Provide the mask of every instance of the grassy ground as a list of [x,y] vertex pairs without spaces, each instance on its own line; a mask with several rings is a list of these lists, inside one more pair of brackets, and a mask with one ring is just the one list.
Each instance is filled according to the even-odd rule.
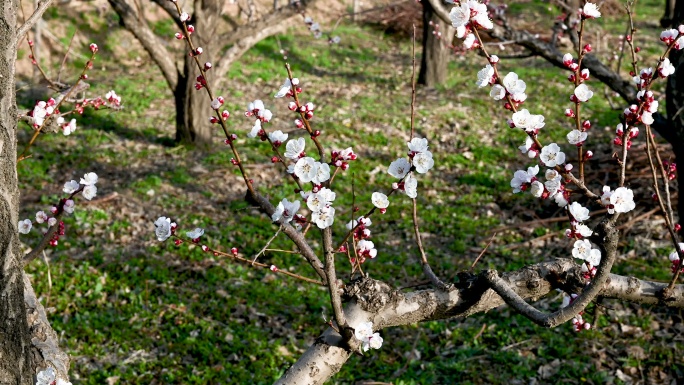
[[[275,381],[325,327],[323,317],[331,317],[326,290],[208,255],[197,248],[156,242],[152,223],[159,215],[171,216],[183,229],[206,228],[206,244],[226,250],[236,245],[244,256],[254,255],[276,231],[272,224],[243,200],[244,189],[217,132],[217,145],[204,152],[169,145],[174,135],[172,97],[159,73],[132,48],[125,57],[108,57],[108,49],[131,37],[114,28],[100,36],[105,47],[92,74],[95,93],[115,88],[127,106],[123,112],[87,112],[79,121],[80,129],[70,137],[42,136],[32,158],[19,164],[24,218],[56,202],[63,182],[94,170],[101,178],[98,202],[80,205],[75,214],[65,220],[68,232],[59,245],[47,253],[49,264],[36,260],[27,268],[64,346],[72,356],[73,383],[86,384],[206,383],[259,384]],[[331,383],[346,384],[380,381],[393,384],[506,383],[622,383],[636,380],[662,384],[683,376],[680,314],[628,306],[607,301],[597,329],[576,335],[567,324],[551,331],[539,328],[505,308],[468,318],[384,330],[385,346],[362,357],[353,357]],[[288,49],[288,60],[304,88],[303,98],[319,106],[314,123],[329,148],[353,146],[361,159],[335,181],[339,218],[350,216],[352,179],[362,210],[368,209],[370,193],[393,182],[384,169],[394,159],[404,153],[409,131],[411,41],[387,36],[371,28],[342,24],[337,32],[344,40],[334,47],[312,39],[297,28],[286,35],[261,42],[231,69],[227,91],[232,129],[240,134],[239,146],[258,189],[276,200],[293,196],[293,184],[279,181],[283,171],[271,163],[268,148],[258,141],[244,139],[250,124],[240,113],[249,101],[261,97],[276,115],[271,127],[298,136],[285,103],[271,97],[285,76],[280,48]],[[420,217],[429,257],[440,276],[448,278],[469,267],[496,229],[498,234],[479,266],[506,271],[549,258],[569,256],[570,245],[562,239],[563,225],[527,226],[519,224],[553,216],[556,209],[510,193],[508,185],[513,171],[530,163],[516,149],[525,136],[506,127],[507,113],[487,100],[486,91],[472,88],[483,59],[472,54],[452,59],[448,82],[434,90],[418,89],[416,112],[417,134],[429,138],[437,169],[420,180]],[[380,256],[364,265],[367,273],[401,288],[422,280],[412,236],[408,200],[395,197],[386,215],[375,218],[372,228]],[[563,141],[569,123],[562,116],[571,88],[564,74],[542,61],[527,59],[503,62],[503,71],[515,70],[528,84],[528,109],[546,115],[545,141]],[[634,223],[624,229],[630,236],[616,271],[648,278],[668,279],[664,230],[650,223]],[[593,98],[587,109],[594,128],[597,159],[592,176],[597,187],[603,182],[605,173],[599,166],[611,158],[610,133],[618,115],[602,97]],[[590,27],[590,36],[604,36],[595,46],[612,47],[624,25],[610,19]],[[268,253],[259,260],[312,277],[304,262],[292,254]],[[661,8],[654,1],[641,3],[639,24],[652,41],[659,32],[652,21]],[[546,3],[516,4],[513,11],[547,19],[554,15]],[[552,296],[539,302],[542,308],[556,309],[561,298]],[[640,214],[653,207],[645,192],[639,196]],[[282,235],[271,246],[287,250],[293,248]],[[30,134],[24,126],[18,141],[25,144]],[[341,235],[344,223],[340,218],[333,228]],[[91,24],[104,26],[105,21],[92,15]],[[339,260],[339,271],[348,272],[348,262]],[[652,42],[643,52],[657,53]],[[629,172],[637,176],[642,170],[636,165]],[[23,239],[32,246],[37,235]],[[591,81],[599,96],[603,87]]]

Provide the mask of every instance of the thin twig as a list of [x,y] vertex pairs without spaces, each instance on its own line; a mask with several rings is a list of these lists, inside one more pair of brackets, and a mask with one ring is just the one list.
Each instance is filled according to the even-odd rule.
[[480,259],[484,254],[487,250],[489,246],[490,246],[494,239],[497,234],[495,231],[494,233],[485,247],[475,260],[471,266],[469,270],[469,272],[472,272],[474,268]]
[[278,236],[282,229],[282,226],[279,226],[278,229],[274,235],[267,241],[265,245],[254,257],[252,261],[252,265],[254,265],[254,264],[260,255],[264,253],[273,240]]

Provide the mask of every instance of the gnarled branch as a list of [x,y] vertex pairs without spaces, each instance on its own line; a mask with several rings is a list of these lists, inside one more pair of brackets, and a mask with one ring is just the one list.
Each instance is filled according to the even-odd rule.
[[139,16],[132,6],[129,5],[126,0],[108,0],[111,5],[120,17],[125,28],[132,32],[148,53],[152,59],[159,67],[169,87],[174,90],[178,84],[179,72],[177,67],[170,54],[166,49],[158,38],[145,24],[140,22]]

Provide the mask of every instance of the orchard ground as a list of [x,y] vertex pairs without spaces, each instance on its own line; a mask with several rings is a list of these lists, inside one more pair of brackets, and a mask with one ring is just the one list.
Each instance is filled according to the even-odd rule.
[[[216,127],[216,144],[206,151],[174,145],[173,99],[158,71],[108,11],[100,16],[94,9],[79,23],[79,38],[100,43],[101,50],[90,76],[94,94],[114,89],[124,100],[123,112],[86,111],[72,136],[41,135],[31,158],[19,163],[23,219],[59,200],[62,184],[93,170],[100,176],[98,198],[86,204],[78,200],[76,213],[65,220],[67,232],[58,246],[47,251],[45,260],[31,262],[27,270],[72,361],[72,381],[76,384],[137,384],[272,383],[324,330],[331,313],[326,289],[203,253],[199,247],[156,242],[153,223],[158,216],[170,216],[182,231],[204,227],[203,244],[226,251],[235,246],[245,258],[255,256],[277,229],[244,200],[245,188]],[[350,214],[352,184],[362,212],[369,208],[371,192],[387,190],[393,180],[385,171],[390,162],[405,153],[409,134],[411,59],[411,39],[389,36],[371,27],[342,23],[334,33],[343,39],[338,46],[311,37],[301,25],[257,45],[230,70],[230,80],[217,92],[225,97],[232,131],[238,133],[244,163],[257,188],[275,202],[296,196],[280,165],[271,163],[268,145],[246,137],[252,122],[242,115],[248,102],[261,98],[276,116],[266,130],[282,129],[293,137],[301,136],[285,100],[272,97],[286,76],[281,48],[303,88],[302,100],[317,105],[313,123],[327,149],[353,148],[360,158],[335,179],[337,218],[334,229],[340,235]],[[385,383],[401,384],[502,383],[667,383],[684,377],[682,316],[678,312],[627,305],[604,300],[595,329],[577,334],[569,324],[545,330],[505,308],[471,317],[382,330],[385,343],[380,350],[353,357],[331,383],[342,384]],[[549,218],[564,216],[554,204],[540,205],[528,195],[512,195],[509,183],[514,171],[531,164],[517,149],[526,136],[506,126],[509,114],[475,86],[476,72],[486,64],[483,58],[471,53],[452,57],[449,80],[437,89],[417,89],[416,133],[428,139],[436,161],[435,171],[419,179],[419,215],[428,257],[437,273],[448,282],[470,267],[495,232],[494,240],[475,268],[505,271],[556,257],[569,257],[572,245],[563,235],[566,224]],[[628,170],[639,206],[622,227],[625,237],[615,272],[660,280],[669,279],[668,244],[664,227],[647,190],[648,173],[640,136],[630,156],[637,161]],[[367,274],[408,290],[424,282],[414,241],[407,197],[393,196],[387,214],[374,216],[371,228],[379,256],[363,264]],[[528,84],[526,108],[546,116],[545,137],[563,144],[572,124],[563,114],[572,88],[564,73],[538,59],[503,60],[500,69],[517,72]],[[615,181],[611,143],[623,101],[611,97],[618,110],[611,110],[600,83],[589,81],[596,95],[584,108],[593,127],[589,145],[595,154],[587,175],[594,189]],[[638,3],[639,44],[648,67],[663,48],[657,41],[661,2],[653,0]],[[618,13],[589,25],[588,37],[598,54],[610,58],[624,28],[624,18]],[[268,252],[258,260],[311,277],[313,272],[296,254]],[[524,20],[550,20],[559,13],[536,1],[511,4],[510,13],[524,15]],[[64,74],[74,77],[83,62],[75,48]],[[560,294],[536,302],[541,308],[556,309],[562,300]],[[170,30],[168,44],[182,46],[172,38],[173,26],[163,19],[152,26],[159,31]],[[270,248],[292,250],[292,244],[281,234]],[[26,85],[20,93],[26,110],[34,103]],[[19,135],[20,149],[32,134],[22,122]],[[69,13],[55,8],[46,18],[50,24]],[[493,46],[489,50],[503,57],[513,49]],[[37,231],[23,237],[27,247],[37,242]],[[597,306],[591,304],[584,318],[593,321]],[[43,63],[55,75],[60,60]],[[348,261],[340,257],[337,271],[347,271]],[[61,39],[65,45],[75,28],[68,27]],[[564,144],[572,163],[577,154]],[[665,158],[672,156],[668,146],[661,146]],[[27,62],[25,50],[18,60]]]

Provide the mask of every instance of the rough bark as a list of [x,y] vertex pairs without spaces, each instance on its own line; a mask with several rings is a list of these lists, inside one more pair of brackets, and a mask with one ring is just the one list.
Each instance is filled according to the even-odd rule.
[[[430,2],[426,1],[421,3],[423,4],[423,29],[422,46],[423,48],[418,83],[429,87],[433,87],[444,82],[447,78],[448,60],[450,53],[449,44],[454,33],[454,30],[450,23],[444,21],[435,11]],[[441,38],[434,33],[435,30],[441,32]]]
[[[462,274],[455,289],[447,292],[433,289],[404,293],[392,289],[385,283],[367,278],[352,283],[345,290],[347,304],[345,312],[348,323],[353,327],[363,322],[373,322],[375,332],[388,327],[412,324],[418,322],[468,316],[493,309],[505,304],[505,300],[488,287],[484,272],[481,276]],[[535,301],[559,287],[568,292],[579,292],[585,285],[580,269],[572,260],[562,259],[556,261],[537,264],[512,272],[502,274],[502,278],[517,295]],[[340,370],[352,353],[344,348],[342,337],[331,328],[324,332],[291,368],[277,381],[277,385],[293,385],[322,384]],[[684,308],[684,285],[676,285],[671,296],[665,299],[662,294],[668,284],[645,281],[634,278],[610,274],[600,293],[602,297],[619,299],[636,303]]]
[[14,79],[16,54],[16,3],[11,0],[0,0],[0,44],[3,48],[0,55],[0,273],[0,384],[31,384],[33,379],[33,367],[30,354],[30,335],[26,315],[22,275],[23,266],[21,262],[17,228],[18,220],[19,195],[16,168],[16,144],[17,114],[15,98],[15,83]]

